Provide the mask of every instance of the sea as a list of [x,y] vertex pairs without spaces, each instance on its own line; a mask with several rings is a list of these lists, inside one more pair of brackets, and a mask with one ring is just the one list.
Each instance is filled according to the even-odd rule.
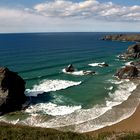
[[[134,42],[115,41],[101,40],[107,34],[117,34],[115,33],[80,32],[76,33],[71,32],[67,33],[61,33],[28,33],[0,34],[0,66],[8,67],[9,69],[18,73],[26,82],[26,89],[25,93],[29,98],[30,103],[26,109],[18,112],[10,113],[0,117],[0,121],[9,122],[9,123],[43,127],[48,128],[52,128],[64,131],[85,132],[93,131],[120,121],[130,116],[135,110],[136,106],[128,108],[128,107],[121,106],[129,97],[137,87],[137,83],[127,80],[118,80],[114,75],[118,69],[129,63],[129,61],[119,60],[118,55],[123,53],[130,45],[134,44]],[[75,71],[76,72],[68,73],[63,70],[70,64],[74,65]],[[109,67],[101,67],[98,65],[104,63],[108,63]],[[95,74],[86,74],[83,72],[93,72],[94,70]],[[119,110],[115,108],[119,105]]]

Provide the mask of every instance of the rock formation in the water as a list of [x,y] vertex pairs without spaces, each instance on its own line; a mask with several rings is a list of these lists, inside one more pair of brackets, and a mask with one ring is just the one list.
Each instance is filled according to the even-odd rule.
[[131,65],[130,66],[126,66],[118,70],[116,74],[114,75],[116,76],[120,79],[131,79],[140,77],[140,73],[139,68],[138,70],[135,66]]
[[106,63],[99,63],[98,66],[103,67],[107,67],[110,66]]
[[74,72],[75,70],[74,66],[71,64],[69,65],[67,65],[69,66],[65,68],[65,71],[68,72]]
[[119,56],[119,58],[124,59],[135,59],[140,58],[140,43],[136,44],[135,44],[128,47],[127,51]]
[[97,73],[94,71],[83,71],[83,74],[86,75],[93,75]]
[[101,39],[106,40],[119,41],[131,41],[140,42],[140,34],[114,34],[110,35],[106,35]]
[[[130,65],[126,66],[123,66],[125,67],[119,69],[116,73],[115,76],[116,76],[120,79],[129,79],[140,78],[140,61],[135,61],[137,62],[131,62]],[[140,42],[140,34],[114,34],[112,35],[107,35],[103,37],[103,40],[107,40],[120,41],[131,41]],[[120,60],[121,59],[126,59],[124,60],[131,59],[136,59],[140,58],[140,43],[136,43],[136,44],[129,46],[128,48],[123,54],[119,55]]]
[[4,67],[0,67],[0,112],[1,116],[2,114],[14,111],[21,110],[23,106],[22,106],[26,101],[27,99],[24,93],[25,89],[25,81],[15,72],[10,71],[9,69]]

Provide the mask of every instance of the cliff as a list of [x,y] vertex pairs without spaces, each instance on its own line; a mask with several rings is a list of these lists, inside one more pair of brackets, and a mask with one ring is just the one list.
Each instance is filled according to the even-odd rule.
[[26,97],[24,93],[25,89],[25,81],[15,72],[10,71],[9,69],[4,67],[0,67],[0,115],[2,115],[2,114],[18,110],[21,110],[22,108],[22,104],[24,104],[26,100]]

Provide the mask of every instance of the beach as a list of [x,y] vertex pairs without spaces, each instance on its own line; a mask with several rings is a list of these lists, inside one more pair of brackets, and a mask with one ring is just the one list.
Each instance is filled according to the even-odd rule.
[[[126,108],[126,105],[128,105],[128,107],[132,105],[133,106],[132,104],[128,104],[127,101],[132,100],[133,100],[135,95],[136,98],[135,98],[138,102],[137,106],[138,105],[134,113],[129,117],[128,118],[121,121],[117,123],[110,126],[107,126],[105,127],[92,132],[90,132],[87,134],[93,135],[100,134],[106,132],[113,132],[117,133],[124,132],[133,132],[137,133],[140,132],[140,109],[139,94],[140,86],[139,84],[137,88],[134,92],[128,99],[126,102],[122,103],[125,108]],[[115,106],[118,107],[119,109],[119,106]]]

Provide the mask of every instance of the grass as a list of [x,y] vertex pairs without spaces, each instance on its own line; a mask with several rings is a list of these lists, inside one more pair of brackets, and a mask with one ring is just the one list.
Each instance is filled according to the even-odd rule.
[[77,133],[69,132],[63,132],[52,129],[40,128],[35,128],[26,126],[12,125],[7,124],[3,123],[0,123],[0,140],[92,140],[92,139],[89,135],[83,134],[82,135]]
[[94,135],[84,134],[80,134],[72,132],[63,132],[52,129],[42,128],[38,128],[26,126],[14,125],[2,123],[0,123],[0,140],[140,140],[140,133],[127,132],[117,133],[114,132],[110,133],[111,132],[102,133]]

